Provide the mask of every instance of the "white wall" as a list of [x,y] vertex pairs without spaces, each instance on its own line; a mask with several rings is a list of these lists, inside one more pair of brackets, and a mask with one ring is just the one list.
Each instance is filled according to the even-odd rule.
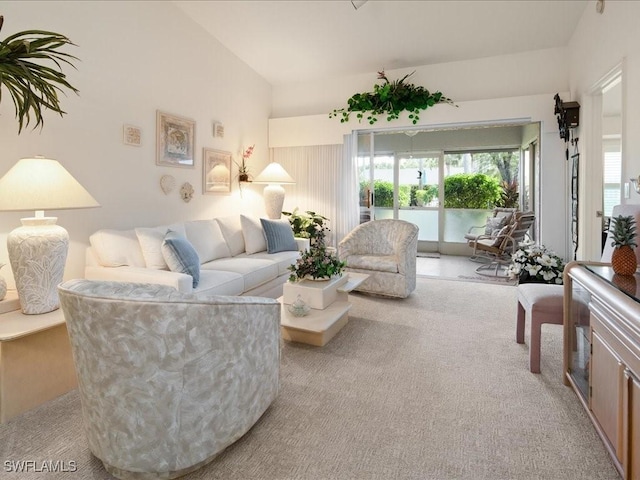
[[[570,88],[573,99],[581,103],[580,121],[581,181],[581,201],[583,221],[581,231],[582,235],[591,237],[584,239],[581,259],[599,259],[599,242],[597,238],[600,219],[595,218],[595,211],[602,208],[588,193],[599,186],[590,181],[591,172],[602,168],[601,154],[593,137],[599,133],[590,128],[594,108],[591,96],[593,87],[617,64],[624,62],[622,102],[623,106],[622,135],[623,182],[640,174],[640,87],[640,30],[637,23],[640,18],[640,2],[632,1],[606,0],[603,14],[598,14],[593,3],[587,7],[572,37],[570,44]],[[640,195],[631,189],[630,197],[622,202],[636,204],[640,203]]]
[[[415,74],[408,78],[408,82],[424,86],[431,91],[440,91],[446,96],[458,102],[549,93],[568,90],[568,73],[569,69],[567,48],[555,48],[504,56],[490,57],[473,60],[422,66],[406,69],[386,71],[389,79],[401,78],[415,70]],[[277,118],[318,114],[328,114],[334,109],[347,106],[347,99],[357,92],[371,91],[374,84],[378,83],[376,71],[362,75],[324,79],[314,82],[293,83],[274,87],[272,117]]]
[[[85,246],[91,233],[100,228],[125,228],[157,225],[181,220],[207,218],[245,211],[263,210],[258,187],[245,187],[241,198],[235,181],[231,196],[202,195],[202,147],[231,151],[236,159],[241,148],[256,143],[255,152],[249,163],[256,175],[268,161],[267,120],[270,114],[271,86],[169,2],[24,2],[2,1],[2,12],[5,19],[0,39],[25,29],[49,30],[67,35],[79,47],[66,50],[80,58],[76,70],[64,68],[70,82],[80,90],[80,95],[62,96],[62,107],[68,113],[63,118],[47,113],[43,130],[25,130],[19,135],[11,101],[5,89],[0,107],[0,176],[20,158],[40,154],[59,160],[103,206],[97,209],[46,212],[59,217],[59,223],[69,231],[71,243],[65,279],[83,276]],[[157,109],[196,120],[195,169],[155,166],[155,122]],[[19,218],[33,213],[0,212],[0,262],[7,262],[6,234],[20,224]],[[122,128],[125,123],[137,125],[143,129],[142,147],[125,146],[122,142]],[[176,177],[178,188],[167,197],[160,191],[159,178],[167,173]],[[189,181],[196,191],[191,203],[184,203],[178,195],[179,185]],[[215,120],[225,125],[225,138],[213,138],[210,128]],[[13,280],[8,266],[0,272],[12,286]]]

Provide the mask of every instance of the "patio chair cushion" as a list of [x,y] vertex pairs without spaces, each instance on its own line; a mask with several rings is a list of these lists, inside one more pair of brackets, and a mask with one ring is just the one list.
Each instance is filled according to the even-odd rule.
[[485,234],[490,236],[496,235],[507,223],[508,218],[509,219],[510,215],[507,216],[502,215],[494,217],[487,217],[487,222],[485,228]]

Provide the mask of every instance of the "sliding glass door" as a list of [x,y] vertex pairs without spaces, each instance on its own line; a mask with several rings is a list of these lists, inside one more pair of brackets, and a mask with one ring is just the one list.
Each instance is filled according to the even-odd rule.
[[[534,123],[530,129],[527,125],[424,131],[385,131],[361,133],[358,137],[358,167],[360,187],[360,222],[388,218],[403,219],[419,226],[418,251],[465,255],[469,250],[464,237],[471,227],[485,225],[487,217],[496,206],[518,208],[522,200],[528,207],[534,198],[531,192],[520,198],[520,186],[523,182],[521,171],[523,145],[529,144],[532,131],[539,131]],[[525,185],[529,188],[531,164],[536,159],[528,157]]]

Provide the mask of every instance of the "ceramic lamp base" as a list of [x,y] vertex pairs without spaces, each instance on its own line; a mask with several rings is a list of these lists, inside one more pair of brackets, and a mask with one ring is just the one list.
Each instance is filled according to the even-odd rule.
[[280,219],[285,196],[285,190],[281,185],[275,184],[269,184],[264,188],[263,195],[265,206],[265,210],[269,219]]
[[68,248],[69,238],[67,231],[56,224],[57,217],[43,217],[39,218],[21,218],[22,226],[12,231],[7,238],[7,245],[10,262],[13,270],[16,287],[23,314],[40,314],[49,312],[59,308],[59,300],[57,288],[62,281]]

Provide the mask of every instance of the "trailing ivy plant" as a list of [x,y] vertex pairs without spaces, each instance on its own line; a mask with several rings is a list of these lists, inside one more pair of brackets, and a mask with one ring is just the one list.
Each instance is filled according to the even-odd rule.
[[[58,95],[65,88],[77,94],[78,90],[67,81],[62,69],[62,63],[75,67],[71,61],[79,59],[69,54],[57,50],[67,45],[74,45],[66,36],[52,32],[37,30],[27,30],[12,35],[0,41],[0,103],[2,99],[2,87],[6,88],[12,98],[18,123],[18,133],[34,119],[35,127],[42,126],[44,122],[42,114],[44,109],[49,109],[61,115],[65,114],[60,105]],[[55,67],[42,64],[43,60],[54,63]],[[1,30],[4,18],[0,15],[0,28]]]
[[389,81],[384,71],[378,72],[378,79],[385,81],[381,84],[375,84],[373,92],[356,93],[348,100],[348,108],[335,109],[329,114],[329,118],[340,117],[342,123],[349,121],[351,113],[356,112],[356,116],[360,122],[368,111],[369,113],[366,118],[370,125],[377,121],[377,115],[386,114],[387,122],[399,118],[399,114],[405,110],[409,112],[409,117],[414,125],[419,121],[420,112],[439,103],[446,103],[456,106],[451,99],[446,97],[439,91],[432,93],[424,87],[405,82],[415,71],[397,80]]

